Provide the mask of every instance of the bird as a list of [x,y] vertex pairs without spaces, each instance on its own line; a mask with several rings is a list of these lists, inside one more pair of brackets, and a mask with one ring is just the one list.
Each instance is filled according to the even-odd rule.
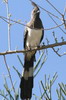
[[[24,34],[24,49],[27,50],[25,49],[29,50],[30,48],[30,50],[35,47],[39,46],[42,40],[43,40],[44,34],[44,27],[40,17],[40,10],[36,3],[32,1],[31,2],[34,7],[31,13],[31,18],[29,22],[27,23]],[[24,67],[23,65],[24,69],[23,74],[21,78],[20,87],[20,96],[22,100],[30,100],[32,97],[32,90],[34,86],[34,82],[33,77],[34,79],[33,72],[33,68],[35,60],[35,57],[36,51],[28,51],[30,52],[26,52],[24,55]]]

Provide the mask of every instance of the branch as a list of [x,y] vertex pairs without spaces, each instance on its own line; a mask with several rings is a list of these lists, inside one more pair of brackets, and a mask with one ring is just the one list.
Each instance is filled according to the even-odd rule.
[[[7,17],[0,16],[1,19],[5,21],[5,22],[9,24],[9,19],[10,21],[23,26],[26,26],[32,29],[38,29],[36,28],[32,28],[25,24],[24,24],[21,22],[14,20],[6,18]],[[57,28],[65,24],[63,23],[58,25],[57,25],[53,27],[47,28],[42,28],[42,30],[47,30],[45,31]],[[8,21],[7,22],[7,20],[8,20]],[[12,26],[12,23],[11,24]]]
[[[57,22],[54,20],[50,14],[48,14],[49,16],[57,26],[58,26]],[[64,33],[66,34],[66,33],[59,25],[60,30]]]
[[[35,3],[36,5],[47,13],[48,13],[53,16],[57,18],[57,19],[61,19],[60,18],[49,11],[39,5]],[[32,2],[34,1],[30,0],[28,1]]]
[[50,0],[45,0],[58,12],[62,17],[62,13],[60,13],[60,11],[50,2],[48,1]]
[[64,56],[65,54],[66,56],[66,52],[62,53],[64,54],[59,54],[58,51],[57,51],[53,48],[52,48],[55,53],[60,57]]
[[57,51],[53,48],[52,48],[55,53],[60,57],[63,56],[59,54],[58,51]]
[[10,33],[10,29],[11,25],[10,20],[11,15],[9,13],[9,5],[8,1],[4,3],[6,3],[7,16],[8,20],[9,18],[8,23],[8,48],[9,52],[11,48],[11,40]]
[[61,89],[66,96],[66,90],[64,89],[63,88],[61,84],[58,84]]
[[6,66],[9,76],[12,86],[12,87],[14,91],[15,94],[15,89],[13,84],[10,72],[8,65],[6,61],[6,58],[4,54],[4,62]]
[[44,86],[42,81],[41,80],[41,84],[44,91],[46,95],[46,99],[49,100],[51,99],[49,97],[47,91]]
[[1,93],[0,92],[0,96],[2,96],[5,100],[9,100],[6,96]]
[[66,45],[66,41],[64,42],[56,43],[48,45],[42,45],[38,47],[34,47],[33,49],[26,50],[28,49],[24,50],[15,50],[11,51],[1,52],[0,55],[15,54],[16,53],[25,53],[31,51],[42,50],[43,49],[52,48],[58,46]]

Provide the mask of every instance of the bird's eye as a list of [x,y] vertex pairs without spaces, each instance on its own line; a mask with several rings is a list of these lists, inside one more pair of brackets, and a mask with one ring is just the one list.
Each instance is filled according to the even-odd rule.
[[36,12],[34,9],[34,14]]
[[40,11],[39,10],[35,11],[34,9],[34,13],[39,13]]

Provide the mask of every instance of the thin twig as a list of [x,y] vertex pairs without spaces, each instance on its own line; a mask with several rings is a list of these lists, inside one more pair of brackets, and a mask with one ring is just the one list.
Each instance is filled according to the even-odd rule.
[[60,57],[62,56],[53,48],[52,48],[55,53]]
[[42,81],[41,80],[41,84],[47,97],[49,99],[47,100],[51,100],[50,99],[47,93]]
[[66,30],[66,21],[64,17],[64,15],[62,15],[62,22],[64,23],[64,27]]
[[21,75],[19,71],[18,72],[18,68],[17,70],[13,65],[13,68],[17,73],[19,77],[20,79],[21,77]]
[[58,12],[62,17],[62,13],[60,13],[60,12],[49,0],[45,0]]
[[9,23],[6,19],[2,18],[1,17],[2,20],[9,24]]
[[62,88],[61,84],[58,84],[61,89],[66,96],[66,91]]
[[39,68],[38,69],[38,70],[34,76],[34,79],[40,71],[43,66],[44,62],[45,63],[47,59],[47,57],[45,56]]
[[64,17],[66,13],[66,5],[65,3],[64,14],[63,13]]
[[9,9],[8,0],[6,4],[7,14],[7,18],[9,19],[8,22],[8,49],[10,52],[11,48],[11,43],[10,30],[10,25],[11,27],[10,20]]
[[58,76],[57,73],[57,72],[56,72],[53,77],[51,81],[51,87],[56,80]]
[[[60,19],[60,18],[47,10],[39,5],[35,3],[37,6],[46,12],[59,19]],[[28,0],[32,2],[34,1],[30,0]]]
[[52,48],[55,53],[60,57],[64,56],[65,54],[66,56],[66,52],[62,54],[59,54],[58,51],[57,51],[53,48]]
[[33,72],[35,73],[36,69],[37,71],[38,65],[39,65],[44,54],[44,52],[42,52],[35,65],[34,68]]
[[4,87],[6,90],[8,94],[6,94],[10,96],[10,100],[14,100],[14,99],[9,88],[8,87],[7,88],[5,84]]
[[[57,26],[58,26],[57,22],[54,20],[50,14],[48,14],[49,16]],[[64,31],[59,25],[59,27],[62,31],[62,32],[66,34],[66,32],[64,32]]]
[[[0,18],[9,24],[9,22],[7,21],[6,20],[9,20],[15,23],[22,25],[22,26],[26,26],[32,29],[37,29],[37,28],[31,28],[31,27],[29,27],[28,25],[24,24],[22,22],[19,22],[19,21],[15,21],[16,20],[8,19],[9,18],[3,17],[3,16],[0,16]],[[59,24],[60,25],[54,26],[54,27],[50,27],[50,28],[43,28],[41,30],[46,30],[47,31],[48,30],[54,29],[57,28],[61,26],[65,23]],[[7,19],[5,20],[5,19]]]
[[22,67],[24,66],[21,59],[20,58],[18,54],[17,57]]
[[42,45],[39,47],[34,47],[33,49],[27,50],[15,50],[11,51],[1,52],[0,55],[15,54],[18,53],[24,53],[32,51],[40,50],[44,49],[51,48],[58,46],[66,45],[66,41],[64,42],[56,43],[48,45]]
[[6,96],[0,93],[0,94],[5,100],[9,100]]
[[61,23],[63,24],[60,24],[56,26],[49,28],[43,30],[47,30],[45,31],[50,30],[51,30],[59,27],[63,25],[65,23]]
[[50,100],[52,100],[52,95],[51,90],[52,88],[51,83],[51,79],[50,82],[50,87],[49,91],[50,95]]
[[8,65],[7,64],[5,54],[4,57],[4,61],[8,72],[9,76],[12,86],[14,92],[15,94],[15,89],[13,84],[11,76]]
[[[42,93],[40,83],[39,84],[39,88],[41,96],[42,96]],[[42,98],[42,100],[43,100],[43,99]]]

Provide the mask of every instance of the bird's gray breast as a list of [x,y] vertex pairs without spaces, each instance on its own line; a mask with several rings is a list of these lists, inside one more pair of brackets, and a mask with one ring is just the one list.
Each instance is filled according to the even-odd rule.
[[32,47],[37,46],[41,43],[40,42],[42,35],[42,30],[40,29],[32,29],[28,28],[28,35],[26,43],[27,48],[28,47]]

